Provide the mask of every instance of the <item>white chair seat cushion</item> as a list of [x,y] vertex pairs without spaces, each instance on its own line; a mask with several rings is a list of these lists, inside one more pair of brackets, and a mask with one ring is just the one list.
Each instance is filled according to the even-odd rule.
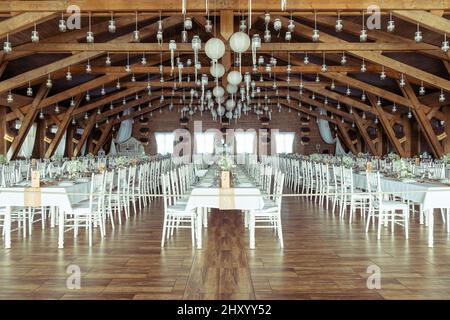
[[[403,209],[407,210],[409,208],[407,204],[401,202],[393,201],[383,201],[381,205],[381,209],[396,209],[400,210]],[[379,208],[379,204],[377,203],[376,202],[375,207]]]
[[193,212],[186,209],[186,204],[176,204],[171,206],[170,205],[167,209],[167,212],[182,213],[187,213],[191,214],[189,213]]

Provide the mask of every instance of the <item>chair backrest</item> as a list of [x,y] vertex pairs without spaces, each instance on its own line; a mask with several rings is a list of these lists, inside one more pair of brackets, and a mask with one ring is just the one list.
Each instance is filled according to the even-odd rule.
[[352,193],[354,190],[353,170],[352,168],[343,168],[342,171],[342,186],[345,191],[348,192]]
[[283,189],[285,174],[283,173],[279,170],[277,170],[275,174],[274,191],[274,199],[278,207],[281,207],[281,203],[282,199]]

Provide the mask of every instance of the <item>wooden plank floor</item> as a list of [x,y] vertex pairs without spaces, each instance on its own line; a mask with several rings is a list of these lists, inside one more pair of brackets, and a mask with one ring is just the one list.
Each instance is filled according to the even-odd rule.
[[[169,241],[164,249],[160,248],[162,217],[160,202],[156,202],[141,214],[108,232],[107,237],[101,240],[96,234],[93,248],[88,248],[84,232],[75,241],[71,233],[66,234],[66,248],[57,250],[57,229],[41,229],[36,223],[33,235],[25,239],[16,231],[13,235],[13,249],[0,249],[0,299],[397,299],[450,299],[450,238],[438,217],[435,232],[435,247],[431,249],[426,246],[427,227],[418,224],[418,217],[412,218],[410,240],[405,240],[400,226],[393,235],[388,228],[383,231],[381,240],[377,242],[374,228],[367,235],[364,231],[364,222],[357,218],[352,225],[313,203],[297,198],[286,198],[283,202],[283,220],[285,248],[281,250],[274,234],[269,230],[256,230],[256,250],[248,250],[248,234],[244,227],[241,213],[233,211],[225,212],[213,211],[209,218],[209,227],[203,232],[204,250],[192,250],[189,230],[181,230]],[[66,267],[73,263],[81,268],[81,290],[66,289]],[[368,289],[366,285],[367,269],[371,265],[377,265],[381,271],[381,290]]]

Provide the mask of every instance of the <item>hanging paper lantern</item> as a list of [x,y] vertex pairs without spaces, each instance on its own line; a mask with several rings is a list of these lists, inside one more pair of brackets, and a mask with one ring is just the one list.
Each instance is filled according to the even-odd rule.
[[238,90],[238,87],[235,85],[228,83],[226,89],[226,91],[230,94],[236,94]]
[[242,79],[242,74],[238,71],[232,71],[228,74],[227,79],[228,83],[232,84],[233,85],[237,86],[241,83]]
[[217,64],[213,64],[210,68],[210,74],[215,78],[219,78],[223,76],[225,72],[225,69],[223,65],[219,63],[215,63]]
[[227,100],[225,105],[226,109],[226,110],[230,111],[233,110],[236,104],[234,100],[230,99],[228,100]]
[[206,42],[205,47],[205,52],[208,57],[214,61],[216,61],[221,58],[222,58],[225,52],[225,45],[222,40],[221,40],[217,38],[211,38]]
[[213,90],[213,93],[214,97],[219,98],[223,97],[225,92],[224,93],[224,89],[220,86],[216,86]]
[[238,53],[243,53],[249,49],[250,45],[250,39],[247,33],[241,32],[236,32],[231,36],[229,41],[231,49],[235,52]]

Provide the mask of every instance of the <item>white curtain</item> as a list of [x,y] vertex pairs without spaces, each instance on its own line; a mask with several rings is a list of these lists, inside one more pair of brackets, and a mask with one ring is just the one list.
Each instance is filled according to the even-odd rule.
[[[327,120],[322,119],[318,119],[318,126],[320,134],[323,140],[326,144],[336,144],[335,151],[335,155],[339,156],[342,155],[347,155],[338,137],[334,138],[330,128],[329,123]],[[320,113],[324,112],[323,108],[322,110],[321,108]],[[351,155],[351,152],[347,153]]]
[[157,153],[163,155],[168,154],[172,154],[173,152],[175,134],[171,132],[155,132],[155,136],[157,144]]
[[[122,121],[116,137],[114,142],[120,144],[130,139],[131,135],[132,135],[133,121],[132,119],[129,119]],[[131,113],[131,109],[128,109],[123,112],[123,116],[128,115]]]
[[278,132],[275,134],[276,148],[276,153],[292,153],[293,151],[293,144],[295,136],[295,132]]
[[236,152],[237,154],[248,153],[255,153],[255,147],[256,133],[257,132],[254,131],[250,132],[236,132],[235,134],[236,146]]
[[320,134],[322,138],[326,144],[335,144],[336,142],[335,138],[334,138],[330,128],[328,120],[318,119],[318,126]]
[[60,155],[58,156],[64,157],[65,148],[66,144],[66,133],[68,132],[65,132],[59,143],[59,144],[54,153],[56,155]]
[[32,153],[36,139],[37,125],[36,123],[33,123],[25,139],[24,140],[18,155],[27,159],[31,159]]
[[203,133],[196,133],[195,136],[195,150],[196,154],[213,154],[214,152],[215,138],[215,133],[210,132],[207,132]]

